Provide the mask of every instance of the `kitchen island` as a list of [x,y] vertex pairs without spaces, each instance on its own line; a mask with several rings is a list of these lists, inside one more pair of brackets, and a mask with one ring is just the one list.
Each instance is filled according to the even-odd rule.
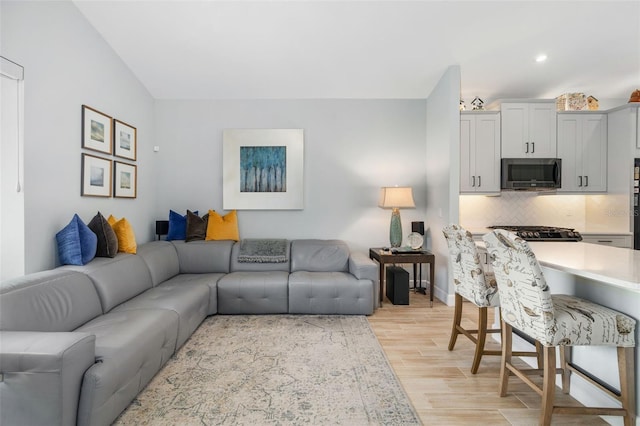
[[[528,242],[542,267],[547,282],[553,294],[569,294],[583,298],[624,313],[640,321],[640,251],[580,242]],[[619,388],[616,348],[591,346],[573,348],[573,361],[613,386]],[[603,406],[619,406],[617,402],[593,387],[588,385],[578,375],[572,375],[571,384],[571,395],[586,405]],[[640,351],[636,349],[636,408],[640,406],[640,386],[638,385],[640,376]],[[622,424],[622,419],[618,417],[606,417],[607,421],[613,424]],[[640,340],[640,324],[637,324],[635,334],[636,348]]]

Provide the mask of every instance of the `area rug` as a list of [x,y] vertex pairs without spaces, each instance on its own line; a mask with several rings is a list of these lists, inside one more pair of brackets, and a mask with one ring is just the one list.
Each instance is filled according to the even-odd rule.
[[420,421],[364,316],[327,316],[285,315],[227,316],[220,315],[207,318],[191,337],[115,422],[119,425],[418,425]]

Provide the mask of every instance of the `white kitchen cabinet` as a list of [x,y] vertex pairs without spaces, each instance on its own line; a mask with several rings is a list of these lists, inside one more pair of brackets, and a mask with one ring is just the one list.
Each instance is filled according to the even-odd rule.
[[555,101],[545,101],[543,102],[505,102],[500,104],[501,118],[501,138],[502,142],[501,153],[501,158],[556,158],[556,108]]
[[616,247],[627,248],[632,248],[633,243],[633,239],[631,235],[607,234],[592,234],[586,235],[582,234],[582,242],[589,243],[605,245]]
[[585,112],[563,112],[558,114],[558,156],[562,161],[562,178],[561,187],[557,192],[607,192],[607,114]]
[[496,112],[479,111],[475,112],[461,112],[460,126],[461,130],[460,139],[461,143],[460,150],[460,193],[498,193],[500,189],[500,114]]

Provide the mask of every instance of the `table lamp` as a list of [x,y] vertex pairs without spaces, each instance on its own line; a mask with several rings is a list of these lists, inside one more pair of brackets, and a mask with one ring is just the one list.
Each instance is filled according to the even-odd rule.
[[382,187],[380,191],[379,207],[388,209],[389,207],[392,211],[390,226],[390,243],[391,247],[400,247],[402,243],[402,229],[399,208],[415,208],[411,187],[399,187]]

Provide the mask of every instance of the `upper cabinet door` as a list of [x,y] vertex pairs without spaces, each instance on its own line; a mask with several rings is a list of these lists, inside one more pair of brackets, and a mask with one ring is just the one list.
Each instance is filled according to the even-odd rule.
[[562,187],[558,192],[607,192],[607,118],[606,114],[580,113],[563,113],[558,115],[558,155],[562,160]]
[[536,102],[534,103],[505,103],[501,104],[502,138],[501,158],[555,158],[557,142],[556,135],[556,107],[554,102]]
[[500,191],[500,113],[468,112],[461,114],[460,125],[460,193],[496,193]]

